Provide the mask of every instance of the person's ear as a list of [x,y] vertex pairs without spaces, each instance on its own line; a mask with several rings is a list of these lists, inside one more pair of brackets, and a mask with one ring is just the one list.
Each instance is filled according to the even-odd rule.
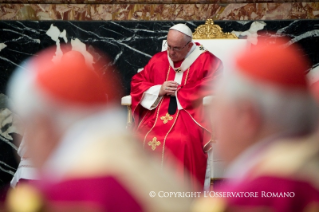
[[190,44],[189,42],[188,47],[189,49],[194,45],[192,41],[190,41]]
[[239,121],[242,122],[238,124],[244,128],[241,130],[245,130],[249,135],[254,136],[257,134],[261,125],[261,117],[259,112],[257,108],[252,102],[246,101],[242,101],[237,105],[238,107],[237,108],[239,116]]

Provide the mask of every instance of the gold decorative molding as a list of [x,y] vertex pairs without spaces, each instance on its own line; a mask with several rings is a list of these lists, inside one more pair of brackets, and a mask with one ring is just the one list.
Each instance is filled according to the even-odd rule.
[[221,27],[218,25],[214,24],[213,20],[211,19],[207,19],[205,24],[198,26],[193,34],[193,39],[238,39],[238,37],[233,33],[226,32],[226,33],[223,32]]

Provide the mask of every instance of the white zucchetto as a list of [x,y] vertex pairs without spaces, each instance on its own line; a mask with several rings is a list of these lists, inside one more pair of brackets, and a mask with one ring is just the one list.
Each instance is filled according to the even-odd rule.
[[184,34],[191,37],[192,39],[192,32],[190,28],[185,24],[177,24],[173,26],[169,29],[172,30],[170,29],[176,30],[183,33]]

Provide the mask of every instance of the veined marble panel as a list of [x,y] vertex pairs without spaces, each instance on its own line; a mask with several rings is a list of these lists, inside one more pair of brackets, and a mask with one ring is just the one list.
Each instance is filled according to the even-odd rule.
[[240,3],[218,4],[215,3],[195,4],[188,3],[184,4],[169,3],[165,4],[130,4],[126,3],[120,4],[0,4],[0,20],[88,20],[152,20],[156,21],[167,20],[191,20],[191,21],[211,19],[218,20],[275,20],[298,19],[315,19],[319,17],[319,2],[287,2],[285,3]]

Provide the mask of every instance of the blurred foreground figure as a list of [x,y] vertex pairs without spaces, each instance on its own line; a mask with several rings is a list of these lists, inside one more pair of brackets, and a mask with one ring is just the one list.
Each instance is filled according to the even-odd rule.
[[[15,187],[20,183],[23,182],[29,182],[34,180],[38,180],[37,172],[31,160],[28,156],[26,150],[26,145],[24,137],[27,137],[24,135],[20,144],[17,152],[20,157],[20,160],[19,165],[10,183],[10,186],[14,188]],[[22,69],[26,69],[24,70],[20,70],[21,72],[30,69],[32,69],[32,65],[34,64],[32,59],[29,59],[21,64]],[[23,129],[23,134],[25,134],[24,131]],[[13,105],[12,102],[11,105]],[[22,126],[24,126],[23,123]],[[15,105],[14,108],[16,107]]]
[[317,117],[316,105],[311,97],[305,74],[308,68],[308,63],[298,48],[293,45],[285,47],[286,40],[279,39],[276,44],[269,44],[262,42],[249,51],[243,52],[236,60],[237,69],[220,82],[212,108],[215,133],[221,148],[221,154],[227,162],[226,179],[214,192],[207,193],[205,197],[195,205],[194,211],[262,211],[281,212],[319,211],[319,171],[318,167],[319,159],[318,141],[306,141],[315,125]]
[[[183,191],[169,174],[157,167],[143,152],[135,143],[130,134],[124,129],[125,123],[123,114],[114,105],[115,93],[119,86],[114,86],[108,71],[103,75],[99,72],[91,69],[85,62],[84,58],[79,52],[73,51],[64,54],[60,62],[52,65],[51,60],[53,54],[50,49],[41,53],[26,67],[17,72],[10,83],[9,92],[16,110],[27,124],[25,140],[26,150],[26,156],[32,160],[32,164],[38,169],[40,181],[30,184],[21,184],[10,192],[7,199],[7,211],[15,212],[32,211],[94,211],[187,211],[189,199],[177,198],[168,198],[150,197],[150,191],[179,191]],[[95,67],[97,71],[100,67]]]
[[18,167],[10,183],[10,186],[14,188],[15,187],[21,182],[26,182],[36,180],[38,180],[37,172],[30,159],[31,158],[26,157],[26,146],[25,141],[23,138],[20,145],[19,144],[18,152],[17,152],[21,159]]

